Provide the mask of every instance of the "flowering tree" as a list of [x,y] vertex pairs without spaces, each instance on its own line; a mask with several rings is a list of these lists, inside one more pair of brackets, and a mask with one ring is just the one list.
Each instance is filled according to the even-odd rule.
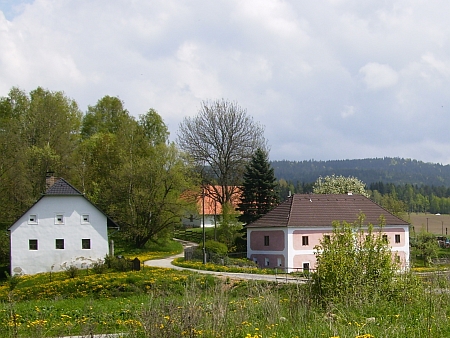
[[313,192],[317,194],[346,194],[350,192],[357,194],[363,195],[369,198],[369,195],[366,191],[365,187],[365,183],[354,177],[345,177],[341,175],[338,176],[332,175],[330,176],[326,176],[325,178],[319,177],[315,183],[314,182]]

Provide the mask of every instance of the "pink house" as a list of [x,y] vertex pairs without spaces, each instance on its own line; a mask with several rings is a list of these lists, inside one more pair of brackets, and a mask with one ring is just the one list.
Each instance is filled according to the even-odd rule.
[[388,241],[393,253],[397,254],[402,269],[407,269],[409,265],[409,223],[399,218],[366,197],[361,195],[343,194],[297,194],[290,197],[271,211],[256,221],[247,225],[247,257],[256,262],[260,267],[273,268],[282,268],[290,271],[315,269],[316,259],[314,253],[314,248],[324,236],[331,234],[333,221],[345,221],[351,223],[357,220],[359,214],[363,213],[365,217],[364,226],[371,225],[378,226],[380,216],[384,217],[386,223],[382,230]]

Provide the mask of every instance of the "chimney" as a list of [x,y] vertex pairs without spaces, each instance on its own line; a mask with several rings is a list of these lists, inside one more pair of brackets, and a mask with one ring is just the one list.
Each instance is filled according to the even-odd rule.
[[48,171],[46,174],[46,190],[48,190],[57,180],[54,176],[54,172],[52,171]]

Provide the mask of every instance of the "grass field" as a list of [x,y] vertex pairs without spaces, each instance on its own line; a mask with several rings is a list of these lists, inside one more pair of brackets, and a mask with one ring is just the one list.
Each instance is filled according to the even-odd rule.
[[61,337],[67,335],[79,335],[89,337],[96,333],[127,333],[126,338],[155,337],[255,338],[320,338],[443,337],[450,337],[450,290],[448,280],[444,275],[435,275],[415,289],[401,287],[388,299],[378,299],[375,292],[369,297],[355,297],[348,303],[331,303],[325,307],[312,299],[310,285],[282,284],[254,281],[241,281],[202,275],[192,272],[152,268],[146,268],[142,271],[93,275],[82,274],[75,278],[70,278],[63,273],[54,274],[52,278],[47,274],[23,277],[12,292],[7,285],[0,287],[0,338]]
[[407,216],[413,227],[415,232],[419,232],[422,228],[436,235],[450,236],[450,214],[440,214],[418,213],[411,213],[407,215]]

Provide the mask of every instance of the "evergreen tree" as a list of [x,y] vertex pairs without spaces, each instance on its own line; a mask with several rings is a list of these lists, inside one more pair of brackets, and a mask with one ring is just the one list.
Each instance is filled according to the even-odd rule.
[[271,166],[268,160],[268,153],[259,147],[253,155],[244,173],[244,180],[242,188],[241,200],[238,208],[242,213],[239,219],[243,222],[247,224],[256,220],[276,206],[279,202],[279,197],[276,189],[276,179],[274,175],[274,170]]

